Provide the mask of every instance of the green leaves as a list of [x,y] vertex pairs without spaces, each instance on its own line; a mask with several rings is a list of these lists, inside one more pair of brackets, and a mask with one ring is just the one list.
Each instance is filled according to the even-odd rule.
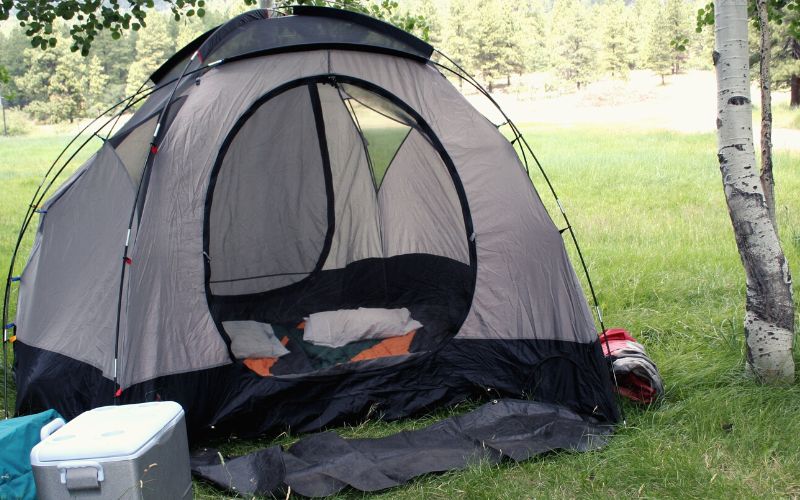
[[[800,38],[800,0],[768,0],[767,4],[769,20],[780,26],[787,22],[789,35],[796,39]],[[710,2],[698,10],[696,21],[696,31],[700,33],[705,26],[714,26],[714,7],[713,2]],[[754,27],[758,29],[758,24],[755,0],[750,0],[748,7],[748,14]]]
[[[126,5],[122,6],[119,0],[102,1],[98,0],[0,0],[0,20],[7,20],[13,11],[21,27],[25,28],[26,35],[30,37],[31,45],[45,50],[56,46],[58,38],[42,35],[49,35],[53,33],[55,23],[59,21],[67,21],[72,42],[70,49],[74,52],[80,51],[83,56],[88,55],[90,47],[100,32],[109,30],[113,39],[117,40],[121,38],[123,32],[130,29],[136,31],[145,26],[146,11],[155,8],[155,0],[126,0]],[[202,17],[206,14],[204,0],[161,0],[168,5],[177,22],[184,16],[189,17],[193,16]],[[251,5],[257,0],[244,0]]]
[[696,32],[701,33],[704,26],[713,26],[714,22],[714,6],[713,2],[710,2],[698,10],[696,21]]
[[[53,33],[54,26],[59,20],[67,22],[72,40],[70,50],[87,55],[92,44],[100,32],[108,30],[115,41],[120,39],[125,30],[137,31],[146,26],[146,11],[155,8],[155,0],[125,0],[124,4],[117,0],[0,0],[0,20],[7,20],[13,12],[34,47],[45,49],[55,47],[57,38],[43,36]],[[429,32],[429,26],[424,17],[407,13],[400,13],[398,1],[392,0],[382,0],[378,3],[373,3],[368,0],[278,0],[275,7],[283,9],[296,4],[334,7],[371,15],[427,39]],[[206,0],[161,0],[169,9],[176,23],[184,17],[204,17],[206,13]],[[259,0],[242,0],[247,6],[256,6]]]
[[675,51],[682,52],[686,52],[686,47],[689,43],[689,38],[684,36],[678,36],[670,41],[670,45]]

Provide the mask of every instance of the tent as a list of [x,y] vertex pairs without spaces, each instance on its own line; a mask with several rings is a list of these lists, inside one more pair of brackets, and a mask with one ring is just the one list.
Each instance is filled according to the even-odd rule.
[[619,416],[593,318],[567,254],[561,232],[551,219],[528,175],[529,151],[521,162],[524,141],[512,123],[513,142],[471,106],[447,78],[430,45],[394,27],[365,16],[328,8],[296,7],[291,16],[271,17],[263,10],[248,12],[198,38],[163,64],[140,93],[122,103],[123,111],[138,106],[132,118],[104,139],[98,151],[41,204],[32,203],[40,219],[32,251],[19,279],[9,278],[19,289],[14,346],[18,413],[54,408],[68,418],[99,405],[171,399],[183,405],[192,437],[217,432],[247,436],[289,427],[300,433],[376,414],[392,420],[475,397],[513,396],[555,404],[600,422],[614,423]]

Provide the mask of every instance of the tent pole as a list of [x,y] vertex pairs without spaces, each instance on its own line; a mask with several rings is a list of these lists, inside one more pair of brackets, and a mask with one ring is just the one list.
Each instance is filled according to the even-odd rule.
[[[143,92],[141,88],[137,93],[120,101],[107,109],[86,125],[71,139],[45,173],[30,202],[23,220],[14,249],[10,260],[3,300],[2,318],[3,334],[3,348],[4,416],[8,419],[8,390],[7,386],[8,356],[7,352],[9,323],[9,308],[12,283],[19,280],[13,277],[13,272],[17,256],[24,236],[38,206],[43,200],[60,175],[75,157],[91,140],[96,134],[92,135],[82,143],[78,147],[56,172],[48,183],[48,178],[71,145],[77,141],[80,136],[102,118],[119,106],[125,104],[119,114],[124,113],[133,105],[147,97],[153,92],[175,81],[171,80],[163,85]],[[119,115],[115,114],[101,125],[98,130],[102,129]]]
[[[520,151],[528,150],[535,164],[542,175],[562,215],[566,228],[570,235],[576,250],[585,275],[594,307],[594,312],[600,327],[601,341],[605,341],[606,350],[610,353],[605,327],[599,302],[590,275],[589,271],[575,233],[564,208],[547,174],[530,146],[516,125],[508,116],[490,94],[479,82],[462,68],[459,64],[442,52],[435,49],[436,52],[456,68],[455,70],[443,64],[431,60],[431,63],[454,74],[460,78],[460,83],[465,80],[490,101],[501,114],[511,128],[516,138],[512,142],[519,140],[520,144]],[[619,385],[610,358],[606,358],[609,370],[615,387],[619,395]],[[618,406],[623,425],[627,425],[623,406],[621,401]],[[527,157],[525,157],[525,169],[528,173]]]
[[[128,223],[126,237],[123,248],[116,316],[113,367],[113,380],[114,392],[112,396],[112,405],[117,405],[122,392],[122,387],[119,381],[119,364],[122,305],[125,283],[126,270],[133,262],[130,257],[130,252],[135,241],[131,242],[131,235],[143,187],[148,180],[148,174],[158,150],[161,129],[163,124],[168,116],[170,106],[183,79],[191,74],[221,63],[225,60],[220,60],[209,65],[203,65],[201,50],[204,44],[198,48],[187,62],[181,73],[175,80],[169,96],[159,114],[142,170],[142,175],[137,185]],[[190,72],[189,68],[198,56],[200,61],[200,67]]]

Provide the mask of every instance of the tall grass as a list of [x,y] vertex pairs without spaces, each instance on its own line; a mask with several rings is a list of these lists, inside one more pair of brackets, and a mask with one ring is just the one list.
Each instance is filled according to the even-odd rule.
[[[800,107],[791,107],[788,102],[781,102],[777,103],[773,103],[771,111],[773,115],[773,127],[778,128],[800,129]],[[757,105],[753,105],[753,123],[760,123],[761,118],[760,111],[760,107]]]
[[[557,128],[530,125],[523,130],[545,166],[575,226],[598,293],[607,326],[625,327],[643,341],[663,374],[667,389],[664,401],[649,407],[626,406],[627,422],[603,451],[582,454],[556,453],[520,464],[478,465],[466,471],[428,476],[377,496],[381,498],[439,498],[712,497],[800,497],[800,389],[760,387],[743,375],[743,330],[744,280],[724,201],[713,136],[591,128]],[[22,213],[41,173],[63,143],[64,137],[26,137],[0,140],[0,271],[5,269]],[[778,152],[775,163],[780,232],[790,265],[798,273],[800,258],[800,153]],[[418,427],[471,406],[467,404],[453,410],[443,410],[425,418],[389,423],[374,420],[339,430],[347,436],[377,436]],[[240,453],[268,445],[273,440],[231,441],[213,444],[229,452]],[[552,214],[558,214],[539,174],[531,174]],[[198,483],[195,494],[203,498],[223,497],[218,491]],[[277,442],[290,443],[296,436],[283,436]],[[354,492],[345,492],[343,498],[360,497]]]

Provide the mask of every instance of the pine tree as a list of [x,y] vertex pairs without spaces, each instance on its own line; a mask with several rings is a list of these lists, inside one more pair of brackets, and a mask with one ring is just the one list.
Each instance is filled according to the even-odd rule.
[[435,47],[441,46],[443,39],[443,31],[442,16],[436,2],[433,0],[421,0],[416,8],[415,12],[427,20],[428,24],[427,38],[429,43]]
[[511,73],[522,71],[522,59],[519,55],[519,51],[515,44],[516,39],[513,33],[517,30],[513,23],[514,16],[509,11],[512,5],[501,0],[487,0],[482,3],[474,27],[473,35],[475,48],[474,53],[474,64],[491,92],[495,80],[500,77],[505,76],[509,78]]
[[539,71],[547,67],[546,26],[542,2],[535,0],[528,0],[518,3],[516,32],[512,35],[516,38],[516,44],[522,57],[522,66],[524,71]]
[[86,61],[86,81],[87,79],[86,92],[87,112],[91,115],[97,115],[110,106],[119,100],[116,95],[112,94],[113,90],[109,85],[110,77],[105,68],[102,62],[98,56],[93,56]]
[[21,77],[17,78],[17,84],[30,100],[26,109],[37,119],[53,122],[68,120],[72,121],[85,113],[87,84],[85,59],[78,53],[70,51],[67,44],[61,44],[51,50],[44,51],[37,48],[26,49],[25,55],[29,62],[28,71]]
[[444,46],[446,53],[463,67],[467,72],[475,72],[475,45],[473,41],[474,26],[476,21],[477,15],[473,2],[466,0],[452,0],[448,14],[448,21]]
[[132,95],[147,81],[152,73],[160,67],[175,50],[175,34],[176,28],[166,15],[153,12],[149,15],[147,27],[140,32],[136,43],[135,58],[129,69],[125,94]]
[[606,70],[614,77],[625,77],[634,63],[635,43],[631,36],[634,32],[629,10],[625,5],[624,0],[612,0],[600,7],[602,13],[601,18],[605,20],[605,25],[602,29],[604,54],[603,62]]
[[[708,70],[713,70],[712,54],[714,49],[714,33],[713,29],[703,29],[700,31],[690,30],[689,41],[687,48],[687,55],[686,66],[693,69]],[[692,10],[696,10],[705,5],[705,0],[698,0]],[[758,41],[758,35],[753,39]]]
[[69,51],[66,44],[62,44],[56,69],[49,83],[48,115],[51,121],[67,121],[71,122],[85,114],[88,82],[86,76],[86,61],[79,53]]
[[[790,106],[795,107],[800,106],[800,40],[792,35],[788,27],[788,22],[784,20],[783,24],[770,23],[772,27],[771,59],[772,77],[775,88],[790,88]],[[792,13],[791,16],[800,16],[798,13]]]
[[666,7],[662,4],[658,9],[658,13],[651,28],[647,46],[646,59],[646,66],[662,77],[662,84],[665,84],[665,75],[673,73],[674,63],[674,48],[670,45],[673,40],[671,32],[667,29],[666,25],[662,23],[666,16]]
[[686,46],[689,42],[689,37],[692,31],[692,16],[690,4],[685,0],[665,0],[665,12],[661,22],[669,34],[670,38],[669,46],[672,48],[672,74],[680,73],[683,62],[687,59]]
[[593,80],[597,72],[597,45],[588,7],[576,0],[556,0],[551,15],[552,19],[550,39],[553,67],[560,78],[575,85],[579,89]]
[[49,98],[49,85],[51,76],[55,74],[58,62],[58,54],[54,51],[44,51],[40,49],[30,47],[24,50],[24,56],[28,63],[28,67],[25,73],[12,79],[16,86],[24,96],[28,111],[38,119],[47,119],[49,111],[47,105]]
[[135,57],[135,47],[139,34],[137,30],[122,35],[119,39],[113,39],[110,32],[105,32],[96,37],[91,49],[89,57],[97,57],[102,66],[102,73],[107,76],[107,90],[102,96],[104,108],[109,106],[124,98],[128,79],[128,72]]
[[636,43],[636,48],[635,63],[638,68],[649,68],[650,41],[652,33],[659,15],[659,11],[661,3],[660,0],[636,0],[633,4],[633,17],[635,25],[633,33]]
[[178,24],[176,40],[175,44],[176,48],[181,48],[187,45],[204,32],[204,26],[199,22],[197,22],[199,18],[190,18],[182,19]]
[[25,51],[31,48],[30,43],[22,30],[15,26],[0,37],[0,65],[6,68],[9,76],[9,81],[6,86],[6,95],[10,96],[9,101],[12,105],[26,105],[30,100],[26,93],[20,89],[17,82],[28,70],[30,65],[30,60],[25,56]]

